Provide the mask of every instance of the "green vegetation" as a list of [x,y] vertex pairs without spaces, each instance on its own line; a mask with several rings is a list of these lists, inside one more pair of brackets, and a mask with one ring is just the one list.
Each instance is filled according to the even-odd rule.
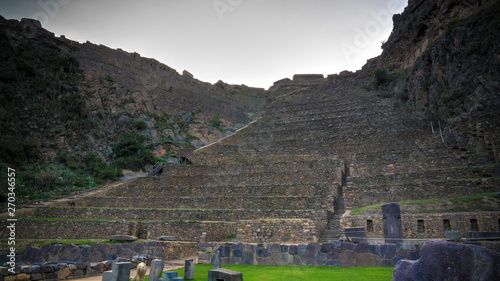
[[373,74],[374,84],[375,84],[377,88],[384,85],[388,80],[389,76],[386,68],[382,67],[380,67],[375,69],[374,68]]
[[[416,200],[412,200],[400,202],[400,206],[407,205],[422,205],[421,208],[418,208],[420,213],[449,212],[461,212],[484,211],[493,211],[497,210],[500,203],[500,196],[495,192],[490,193],[482,193],[466,195],[450,198],[440,198]],[[381,207],[384,203],[372,205],[356,208],[351,211],[351,215],[359,215],[366,211],[373,209],[380,213]],[[444,209],[428,209],[423,205],[433,203],[445,202],[447,201],[452,202],[451,207]],[[489,205],[485,204],[485,200],[492,199],[491,201],[496,202],[496,205]]]
[[104,80],[109,82],[113,82],[113,81],[112,77],[108,74],[104,79]]
[[113,151],[116,157],[115,164],[118,168],[125,169],[129,169],[135,171],[142,169],[145,165],[150,164],[154,164],[154,160],[152,150],[152,148],[144,145],[144,143],[147,139],[147,137],[130,131],[124,134],[118,142],[112,146]]
[[[224,265],[223,268],[232,270],[242,272],[245,281],[282,281],[295,280],[299,281],[322,280],[349,280],[353,281],[360,280],[380,281],[385,280],[391,280],[394,268],[390,267],[347,267],[325,266],[275,266],[253,265]],[[207,281],[208,271],[213,269],[213,265],[209,264],[197,264],[193,281]],[[184,268],[173,270],[178,272],[180,277],[184,276]],[[144,280],[150,280],[148,278]]]
[[145,130],[147,127],[147,125],[145,121],[141,120],[136,120],[138,121],[135,121],[132,125],[133,128],[140,131]]
[[215,115],[210,121],[210,124],[214,127],[218,129],[220,129],[223,122],[222,121],[219,115]]

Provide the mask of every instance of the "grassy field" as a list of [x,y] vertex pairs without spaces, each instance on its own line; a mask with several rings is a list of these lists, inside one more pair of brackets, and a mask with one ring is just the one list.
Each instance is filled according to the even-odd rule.
[[[441,198],[431,199],[415,200],[399,202],[401,207],[401,211],[405,213],[437,213],[460,212],[491,211],[497,211],[500,207],[500,195],[496,192],[489,193],[483,193],[473,194],[450,198]],[[377,204],[356,208],[351,211],[351,215],[353,215],[381,213],[381,205],[386,203]]]
[[[373,281],[391,281],[394,268],[390,267],[345,267],[323,266],[268,266],[258,265],[254,266],[250,265],[224,265],[223,268],[238,271],[243,273],[243,279],[246,281],[288,281],[335,280],[364,281],[368,280]],[[208,271],[213,269],[213,265],[209,264],[198,264],[195,268],[195,276],[194,281],[207,281]],[[184,276],[184,268],[176,270],[181,278]]]

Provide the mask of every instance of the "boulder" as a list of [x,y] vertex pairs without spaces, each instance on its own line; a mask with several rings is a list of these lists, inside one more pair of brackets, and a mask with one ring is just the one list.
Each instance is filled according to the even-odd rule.
[[398,261],[395,267],[392,280],[397,281],[424,280],[449,280],[453,281],[466,280],[496,280],[500,274],[500,253],[475,245],[459,244],[443,241],[429,241],[423,244],[420,254],[420,259],[416,261],[404,260]]
[[126,235],[117,234],[110,237],[110,240],[127,241],[133,241],[138,240],[138,238],[134,236]]
[[161,236],[156,238],[158,239],[156,240],[163,241],[176,241],[177,239],[176,237],[172,236]]

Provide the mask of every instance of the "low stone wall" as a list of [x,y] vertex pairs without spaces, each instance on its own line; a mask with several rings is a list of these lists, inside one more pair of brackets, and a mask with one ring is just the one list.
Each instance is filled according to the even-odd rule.
[[[83,277],[102,274],[103,271],[111,270],[112,264],[117,261],[131,261],[134,266],[139,262],[143,261],[149,264],[154,259],[169,260],[197,256],[198,244],[191,242],[173,242],[151,241],[149,242],[138,242],[122,244],[99,244],[76,246],[72,244],[61,245],[59,244],[51,244],[45,245],[39,248],[33,247],[29,247],[24,250],[17,251],[16,256],[16,265],[14,275],[8,271],[9,267],[4,266],[0,268],[0,280],[5,281],[9,281],[20,280],[24,281],[33,280],[58,280]],[[4,264],[9,261],[8,253],[1,253],[0,262]]]
[[220,250],[222,264],[270,265],[304,265],[323,266],[327,265],[332,266],[377,266],[392,267],[401,259],[408,259],[415,260],[419,258],[420,244],[399,243],[397,244],[377,244],[341,242],[337,241],[331,243],[313,243],[296,245],[271,243],[256,244],[234,243],[199,243],[199,263],[211,263],[217,250]]
[[[459,230],[464,239],[467,231],[500,231],[500,212],[472,212],[470,213],[445,213],[431,214],[402,214],[401,220],[405,239],[417,239],[440,238],[445,238],[445,230]],[[380,215],[358,215],[354,216],[344,216],[341,220],[341,228],[354,227],[365,227],[367,231],[367,238],[384,238],[383,227],[383,217]]]
[[[21,239],[35,239],[43,237],[45,239],[109,239],[112,235],[119,234],[132,235],[142,239],[149,239],[153,240],[160,236],[175,236],[178,241],[191,241],[200,242],[221,241],[229,236],[236,235],[236,223],[232,222],[199,222],[177,221],[165,222],[109,221],[60,220],[20,220],[16,222],[16,238]],[[8,228],[4,226],[5,221],[0,224],[0,237],[8,237]]]
[[314,221],[307,219],[264,219],[262,220],[242,220],[237,223],[237,235],[238,241],[242,241],[250,243],[257,243],[270,242],[279,243],[283,242],[287,243],[306,242],[316,242],[319,237]]
[[[292,245],[288,244],[266,243],[257,244],[243,243],[199,243],[198,263],[212,263],[214,257],[217,251],[220,251],[221,263],[226,264],[267,265],[293,265],[332,266],[371,266],[394,267],[399,260],[404,259],[416,260],[420,258],[420,248],[422,244],[399,243],[393,244],[356,243],[335,241],[332,243],[315,243]],[[490,242],[473,242],[469,243],[487,248],[500,253],[500,243]]]

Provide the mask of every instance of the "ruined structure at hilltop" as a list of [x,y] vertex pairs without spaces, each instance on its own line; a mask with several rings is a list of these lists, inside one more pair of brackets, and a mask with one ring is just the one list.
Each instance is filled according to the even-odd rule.
[[[482,28],[481,22],[474,21],[479,14],[498,9],[498,1],[485,1],[483,5],[470,6],[469,2],[482,4],[478,1],[412,1],[403,14],[395,17],[395,30],[384,47],[384,55],[371,61],[357,73],[343,72],[337,75],[299,75],[278,81],[267,92],[273,100],[259,117],[234,133],[212,144],[194,151],[190,165],[163,165],[158,176],[136,179],[76,201],[73,208],[64,202],[25,211],[24,216],[30,218],[20,222],[17,231],[26,237],[105,238],[117,233],[149,239],[168,234],[182,241],[219,241],[234,234],[240,242],[276,242],[330,241],[339,238],[343,226],[367,226],[369,238],[379,238],[382,219],[378,217],[349,217],[347,212],[357,207],[396,201],[449,197],[499,191],[499,160],[498,154],[499,112],[492,109],[499,103],[498,77],[497,37],[485,43],[493,49],[477,55],[467,54],[468,42],[452,38],[463,38],[462,30],[474,30]],[[408,216],[403,219],[404,238],[414,239],[443,238],[446,226],[463,232],[472,230],[489,231],[499,229],[500,211],[486,213],[430,214],[423,216]],[[448,13],[441,15],[430,13],[420,22],[432,24],[441,17],[452,18],[456,10],[464,25],[443,24],[422,29],[425,34],[434,34],[435,49],[419,54],[401,53],[413,39],[420,42],[420,35],[401,31],[405,23],[424,14],[430,2]],[[420,106],[431,110],[457,109],[455,117],[432,119],[419,108],[422,95],[430,97],[435,92],[439,108],[425,103]],[[484,67],[470,69],[457,76],[458,70],[445,68],[461,61],[473,64],[481,63]],[[382,66],[386,71],[387,84],[374,85],[372,71]],[[160,73],[171,70],[148,66],[149,60],[139,60],[136,67],[152,67]],[[469,99],[484,102],[484,111],[464,101]],[[124,56],[123,61],[134,62],[133,55],[120,53],[116,56]],[[114,71],[119,71],[122,60],[110,62]],[[190,77],[172,75],[181,81],[192,81]],[[90,54],[82,53],[82,57],[91,65]],[[433,77],[447,77],[444,81],[426,79]],[[88,70],[89,77],[104,75],[94,72]],[[51,223],[31,218],[51,218]],[[81,230],[62,231],[70,227]],[[449,52],[452,45],[458,53]],[[461,86],[466,92],[455,92]],[[473,84],[465,83],[468,76]],[[446,31],[439,35],[440,27]],[[87,229],[100,229],[91,233]],[[179,90],[190,86],[180,85]]]

